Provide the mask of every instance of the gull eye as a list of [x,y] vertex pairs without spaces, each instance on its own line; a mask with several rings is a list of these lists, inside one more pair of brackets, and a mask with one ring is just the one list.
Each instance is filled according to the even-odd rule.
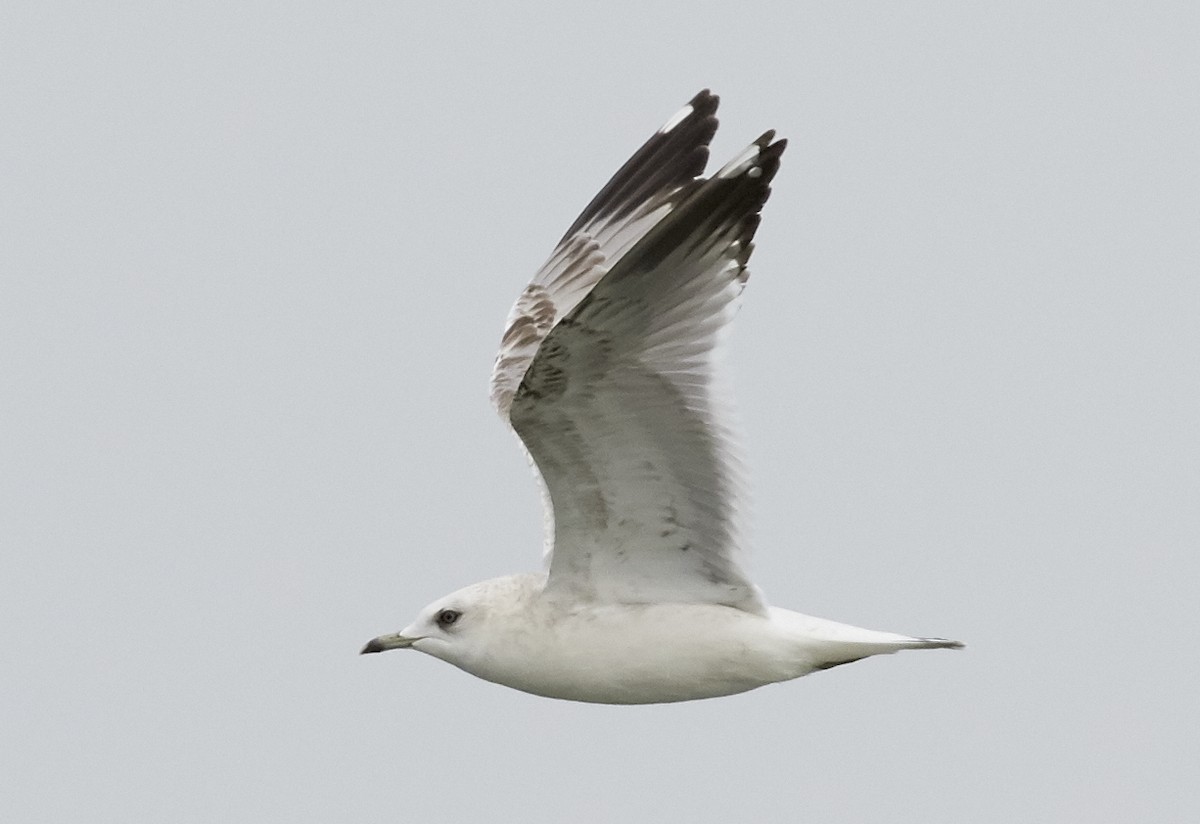
[[444,628],[454,624],[461,616],[462,612],[452,609],[443,609],[437,614],[436,619],[438,625]]

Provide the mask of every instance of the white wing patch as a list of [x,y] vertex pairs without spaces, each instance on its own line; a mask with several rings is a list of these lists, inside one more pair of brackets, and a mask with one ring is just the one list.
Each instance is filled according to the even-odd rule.
[[693,113],[694,109],[690,104],[681,109],[664,124],[659,131],[663,134],[671,131]]

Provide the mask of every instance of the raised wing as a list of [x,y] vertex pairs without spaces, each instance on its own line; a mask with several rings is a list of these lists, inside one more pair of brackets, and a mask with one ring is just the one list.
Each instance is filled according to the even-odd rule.
[[744,284],[754,234],[785,144],[768,132],[709,180],[698,179],[715,126],[716,96],[700,93],[635,155],[591,203],[513,309],[493,376],[493,397],[537,464],[552,506],[553,549],[547,590],[566,590],[575,598],[627,603],[675,601],[721,603],[760,613],[765,607],[739,563],[742,486],[732,427],[732,407],[714,369],[718,343]]

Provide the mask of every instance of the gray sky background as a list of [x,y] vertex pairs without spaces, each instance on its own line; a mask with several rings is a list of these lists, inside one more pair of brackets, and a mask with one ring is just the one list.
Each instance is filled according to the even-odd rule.
[[[1200,14],[1191,3],[691,3],[122,3],[6,2],[0,10],[0,670],[0,820],[15,822],[922,822],[1197,821],[1200,486]],[[703,86],[723,95],[716,163],[770,127],[792,140],[766,213],[731,354],[755,488],[755,575],[775,604],[876,629],[963,638],[969,650],[884,657],[731,698],[673,706],[618,708],[547,701],[489,684],[415,653],[358,658],[367,638],[400,628],[429,600],[478,579],[539,566],[541,502],[519,451],[488,405],[486,380],[507,308],[565,228],[621,161]]]

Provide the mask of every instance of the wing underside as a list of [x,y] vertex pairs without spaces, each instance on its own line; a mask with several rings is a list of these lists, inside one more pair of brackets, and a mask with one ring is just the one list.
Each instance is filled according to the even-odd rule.
[[744,494],[730,396],[719,376],[720,343],[747,277],[753,237],[785,144],[767,133],[709,179],[699,179],[714,130],[717,98],[706,91],[697,96],[626,163],[577,220],[512,311],[493,377],[493,400],[523,441],[542,478],[553,513],[546,519],[554,534],[548,589],[569,591],[572,597],[627,603],[674,601],[722,603],[760,613],[764,605],[742,569]]

